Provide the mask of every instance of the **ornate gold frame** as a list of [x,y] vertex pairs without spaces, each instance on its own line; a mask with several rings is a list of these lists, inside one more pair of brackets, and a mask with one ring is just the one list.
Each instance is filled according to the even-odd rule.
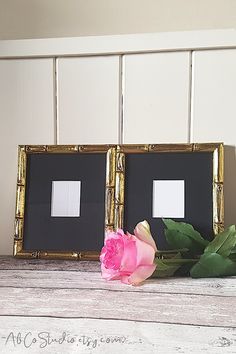
[[76,154],[81,153],[85,154],[94,153],[106,153],[106,185],[105,208],[105,230],[114,229],[115,217],[115,200],[116,162],[116,146],[112,145],[27,145],[18,147],[18,172],[17,179],[16,202],[15,222],[14,239],[14,246],[13,253],[15,257],[20,258],[60,259],[89,260],[98,260],[98,252],[84,252],[80,250],[71,252],[51,252],[36,250],[38,251],[27,251],[23,249],[24,229],[25,197],[26,181],[26,172],[27,156],[30,154],[53,153],[51,154],[61,153]]
[[212,152],[213,164],[213,226],[214,234],[218,233],[224,229],[224,200],[223,193],[224,171],[224,148],[223,143],[194,143],[190,144],[157,144],[135,145],[121,145],[117,146],[116,171],[116,182],[115,205],[115,229],[119,228],[123,228],[125,195],[124,189],[125,185],[125,154],[136,153],[177,152],[191,153],[200,152]]
[[107,158],[106,171],[106,186],[105,209],[105,231],[123,228],[124,218],[125,188],[125,154],[133,153],[180,152],[190,153],[199,152],[212,152],[213,164],[213,228],[215,235],[224,229],[224,200],[223,193],[224,171],[224,148],[223,143],[206,143],[198,144],[195,143],[191,144],[157,144],[135,145],[31,145],[19,146],[18,153],[18,168],[16,198],[15,230],[14,235],[14,248],[13,253],[15,257],[20,258],[60,259],[77,260],[98,260],[98,252],[84,252],[80,250],[71,252],[27,251],[23,249],[25,200],[26,172],[27,155],[34,153],[66,153],[70,154],[87,153],[106,153]]

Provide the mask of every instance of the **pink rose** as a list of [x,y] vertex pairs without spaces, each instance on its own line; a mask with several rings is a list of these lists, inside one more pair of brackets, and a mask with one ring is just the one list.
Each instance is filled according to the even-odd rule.
[[157,249],[155,242],[151,235],[149,225],[146,221],[138,223],[134,231],[135,236],[128,233],[126,235],[121,229],[114,232],[107,233],[104,246],[102,249],[100,256],[102,277],[107,280],[120,280],[124,283],[129,284],[136,285],[143,281],[152,275],[155,270],[156,266],[154,263],[155,253]]

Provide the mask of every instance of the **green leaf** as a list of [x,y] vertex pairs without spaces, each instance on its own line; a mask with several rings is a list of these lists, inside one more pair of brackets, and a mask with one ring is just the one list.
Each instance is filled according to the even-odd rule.
[[157,266],[155,271],[152,276],[153,277],[167,277],[171,276],[181,267],[186,264],[190,264],[193,262],[197,262],[197,260],[195,259],[185,259],[181,258],[181,254],[179,253],[174,256],[174,257],[166,259],[161,259],[157,258],[155,259],[155,263]]
[[223,256],[217,253],[204,253],[200,258],[198,262],[193,266],[190,272],[190,275],[194,278],[212,277],[229,276],[236,275],[236,263],[231,260],[231,259],[223,257]]
[[236,253],[232,253],[227,257],[230,259],[235,262],[236,262]]
[[209,252],[213,253],[217,253],[223,256],[224,257],[228,257],[234,248],[236,244],[236,232],[235,225],[232,225],[226,230],[217,235],[209,244],[206,248],[204,252],[208,253]]
[[[186,248],[182,248],[180,249],[163,250],[157,250],[155,253],[156,257],[162,256],[166,257],[165,256],[171,256],[171,254],[174,258],[177,254],[183,255],[182,254],[188,253],[190,251]],[[168,257],[170,258],[172,257]]]
[[187,223],[181,222],[177,222],[171,219],[163,219],[163,221],[168,229],[171,230],[175,230],[183,234],[200,244],[205,247],[209,242],[210,241],[205,240],[198,231],[194,229],[192,225]]
[[183,234],[175,230],[170,230],[166,229],[165,232],[165,236],[168,243],[172,248],[177,248],[179,247],[186,248],[191,251],[195,254],[200,253],[198,252],[202,253],[202,248],[198,246],[198,244],[191,239],[187,237]]
[[236,247],[235,247],[231,250],[231,254],[236,254]]
[[164,224],[168,228],[165,230],[165,234],[167,241],[171,247],[176,248],[187,248],[194,254],[202,253],[202,252],[209,243],[209,241],[203,239],[199,232],[194,229],[192,225],[186,223],[180,222],[176,222],[170,219],[163,219]]
[[181,264],[171,264],[165,260],[164,260],[159,259],[154,262],[157,264],[157,267],[152,276],[153,277],[168,277],[172,276],[175,272],[177,270],[181,267]]

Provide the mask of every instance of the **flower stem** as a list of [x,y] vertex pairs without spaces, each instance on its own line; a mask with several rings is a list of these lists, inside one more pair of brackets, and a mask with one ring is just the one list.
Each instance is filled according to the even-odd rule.
[[157,256],[159,254],[170,254],[183,253],[187,253],[190,251],[186,248],[181,248],[181,249],[165,250],[157,250],[156,252]]
[[196,263],[200,260],[196,258],[195,259],[191,259],[177,258],[162,258],[156,257],[155,260],[160,260],[160,259],[165,262],[169,264],[171,263],[176,264],[195,263]]

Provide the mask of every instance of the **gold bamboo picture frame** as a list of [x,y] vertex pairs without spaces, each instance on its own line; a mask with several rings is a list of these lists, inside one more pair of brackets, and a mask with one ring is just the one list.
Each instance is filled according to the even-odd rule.
[[[55,237],[55,250],[48,250],[43,248],[39,249],[25,249],[25,232],[26,227],[25,222],[27,211],[29,207],[27,204],[27,185],[29,177],[27,174],[27,167],[28,161],[33,156],[41,157],[43,161],[45,157],[56,156],[68,156],[90,155],[105,155],[106,165],[104,173],[105,180],[104,183],[104,203],[101,207],[104,211],[105,219],[103,220],[104,224],[104,228],[100,236],[103,243],[104,234],[104,230],[114,229],[115,207],[115,184],[116,146],[112,145],[26,145],[18,147],[18,171],[17,178],[16,201],[15,223],[14,242],[14,246],[13,253],[15,257],[20,258],[56,259],[79,260],[98,260],[100,248],[94,251],[80,249],[66,250],[66,243],[65,250],[61,249],[57,250],[57,242]],[[97,171],[93,171],[95,178]],[[91,232],[88,227],[87,233]],[[31,233],[30,237],[33,237],[33,233]]]
[[[140,216],[143,221],[146,217],[149,223],[150,219],[142,212],[139,217],[131,223],[127,222],[127,213],[132,216],[133,210],[140,201],[141,205],[143,202],[142,197],[133,198],[137,202],[131,202],[127,196],[129,189],[129,184],[133,186],[137,176],[133,173],[133,180],[129,180],[129,161],[128,156],[131,157],[136,155],[137,161],[140,160],[139,168],[142,169],[141,160],[141,156],[162,155],[163,159],[172,153],[173,158],[184,156],[194,160],[198,155],[199,157],[208,155],[209,163],[211,166],[211,171],[208,173],[209,177],[211,193],[210,207],[211,211],[211,224],[209,228],[211,228],[213,236],[215,235],[224,229],[224,198],[223,194],[224,172],[224,148],[223,143],[193,143],[191,144],[155,144],[133,145],[123,145],[117,146],[116,182],[115,201],[115,228],[123,228],[132,233],[134,225],[140,221]],[[138,195],[139,191],[136,187],[133,187],[133,194]],[[200,165],[194,169],[200,173],[201,167]],[[184,222],[194,223],[190,219]],[[157,230],[158,238],[160,235],[159,229]],[[152,231],[154,228],[154,238],[155,236],[155,228],[151,227]],[[137,174],[139,173],[137,168]]]
[[[194,143],[192,144],[163,144],[113,145],[20,145],[18,151],[18,167],[16,201],[15,228],[14,237],[14,248],[13,253],[15,257],[20,258],[55,259],[80,260],[98,260],[100,249],[93,250],[83,249],[79,249],[67,250],[65,245],[65,249],[57,249],[57,241],[55,238],[55,250],[45,249],[44,247],[31,249],[25,248],[25,219],[29,206],[26,201],[27,185],[29,177],[27,174],[27,165],[28,161],[32,155],[45,157],[48,156],[77,156],[82,155],[101,154],[105,155],[106,164],[104,176],[104,205],[100,207],[104,209],[103,229],[99,236],[103,241],[104,232],[126,227],[125,219],[127,210],[132,213],[132,206],[127,199],[127,191],[129,187],[129,162],[127,162],[127,156],[137,156],[139,161],[141,156],[157,156],[161,154],[164,157],[171,154],[175,160],[175,156],[189,156],[190,160],[197,155],[206,153],[211,161],[211,179],[212,197],[210,201],[212,214],[211,216],[213,233],[216,234],[224,229],[224,199],[223,194],[224,172],[224,148],[223,143],[206,143],[198,144]],[[139,189],[135,193],[139,194]],[[144,215],[139,218],[143,219]],[[131,232],[133,230],[125,230]]]

